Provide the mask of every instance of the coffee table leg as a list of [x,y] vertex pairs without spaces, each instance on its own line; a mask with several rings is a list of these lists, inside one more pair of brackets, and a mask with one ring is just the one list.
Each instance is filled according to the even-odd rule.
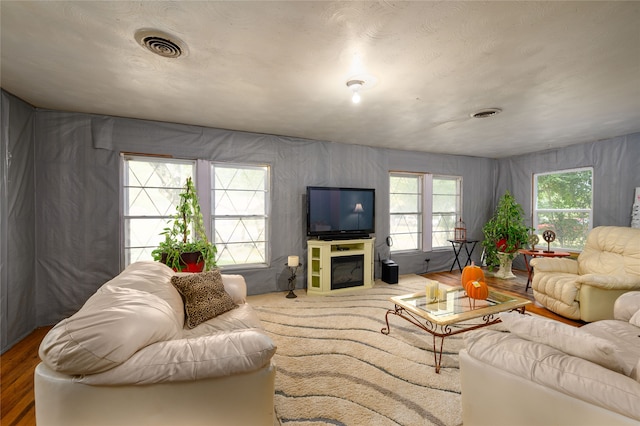
[[436,349],[436,335],[432,335],[433,339],[433,348],[434,358],[435,370],[436,374],[439,374],[441,365],[442,355],[443,350],[444,336],[440,337],[440,348],[438,352]]
[[[385,317],[386,326],[381,329],[381,334],[389,335],[390,331],[389,318],[390,314],[398,316],[408,321],[432,335],[435,373],[439,374],[441,365],[443,349],[444,339],[447,335],[452,335],[451,330],[448,326],[444,326],[442,331],[440,333],[436,330],[437,326],[428,322],[425,326],[418,321],[408,312],[408,316],[403,315],[406,311],[401,306],[395,305],[394,309],[387,310]],[[437,344],[436,338],[440,338],[440,346],[438,351]]]
[[381,329],[381,333],[388,335],[390,332],[389,320],[388,319],[389,314],[397,314],[397,310],[398,308],[396,304],[396,309],[394,310],[387,310],[385,317],[386,325],[387,326]]

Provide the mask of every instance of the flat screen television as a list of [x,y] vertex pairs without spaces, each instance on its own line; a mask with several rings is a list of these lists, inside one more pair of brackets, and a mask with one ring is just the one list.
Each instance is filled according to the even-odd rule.
[[307,236],[328,239],[364,238],[375,232],[375,189],[327,187],[308,186],[307,191]]

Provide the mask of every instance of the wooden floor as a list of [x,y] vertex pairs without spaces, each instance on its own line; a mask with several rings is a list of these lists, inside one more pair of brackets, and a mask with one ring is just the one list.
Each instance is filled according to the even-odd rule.
[[[33,381],[33,375],[35,367],[39,362],[38,351],[39,344],[51,327],[43,327],[37,329],[26,338],[0,356],[1,372],[0,380],[1,394],[0,407],[1,413],[0,422],[1,426],[30,426],[35,425],[35,411]],[[527,276],[526,271],[514,271],[517,277],[511,280],[503,280],[487,277],[486,281],[489,286],[505,292],[510,292],[533,301],[533,297],[531,289],[525,292]],[[459,285],[461,276],[459,270],[451,273],[445,272],[428,273],[423,275],[447,285]],[[572,321],[554,314],[535,302],[527,307],[528,311],[576,326],[581,326],[581,322]]]
[[5,426],[23,425],[28,426],[35,425],[35,412],[33,380],[34,367],[39,363],[38,348],[42,340],[51,327],[43,327],[37,329],[26,338],[1,355],[0,359],[1,369],[0,384],[1,388],[0,407],[1,412],[0,425]]

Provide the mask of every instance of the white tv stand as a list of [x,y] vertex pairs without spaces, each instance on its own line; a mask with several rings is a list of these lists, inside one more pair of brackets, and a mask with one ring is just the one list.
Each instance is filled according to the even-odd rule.
[[[308,262],[307,293],[310,295],[322,295],[333,294],[357,289],[373,287],[374,281],[374,271],[373,264],[374,256],[375,238],[369,238],[365,239],[339,240],[326,241],[322,240],[308,240],[307,244]],[[332,289],[332,259],[341,257],[356,256],[362,256],[363,280],[362,285],[352,286],[345,288]]]

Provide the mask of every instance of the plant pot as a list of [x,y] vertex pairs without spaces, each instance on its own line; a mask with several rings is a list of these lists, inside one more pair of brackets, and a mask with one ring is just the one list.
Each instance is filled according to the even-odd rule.
[[[173,268],[175,272],[184,272],[195,273],[202,272],[205,266],[205,262],[202,258],[202,252],[188,252],[180,254],[180,262],[181,270],[179,271]],[[161,262],[166,264],[166,253],[162,253]]]
[[498,240],[496,244],[496,245],[498,252],[510,253],[514,253],[517,249],[516,249],[509,251],[505,250],[507,249],[507,239],[505,238],[501,238],[503,239]]
[[498,252],[497,254],[500,260],[500,267],[498,271],[493,276],[500,279],[511,279],[516,278],[512,271],[512,260],[516,257],[518,253],[510,253]]

